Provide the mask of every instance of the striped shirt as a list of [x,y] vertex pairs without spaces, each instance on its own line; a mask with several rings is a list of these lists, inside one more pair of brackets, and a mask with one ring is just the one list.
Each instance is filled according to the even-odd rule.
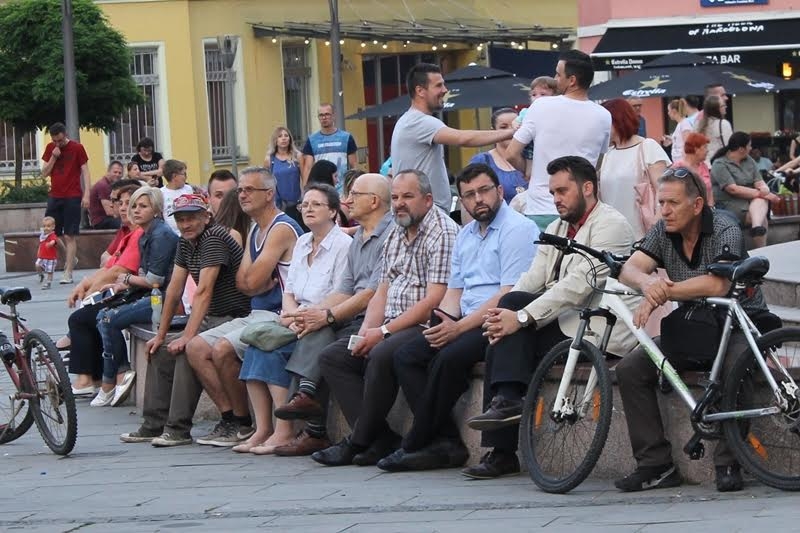
[[205,268],[220,266],[220,268],[214,287],[207,315],[221,317],[225,316],[242,317],[250,313],[250,298],[237,290],[235,277],[243,257],[243,249],[230,235],[229,230],[220,225],[212,224],[206,228],[194,242],[180,238],[175,259],[175,265],[188,270],[195,283],[199,285],[200,271]]
[[427,284],[432,283],[447,285],[450,275],[452,253],[459,228],[454,221],[447,216],[439,209],[434,207],[430,209],[419,225],[417,234],[413,241],[408,242],[406,229],[397,224],[391,231],[385,243],[381,271],[381,282],[389,284],[385,310],[385,318],[390,321],[405,312],[426,296]]

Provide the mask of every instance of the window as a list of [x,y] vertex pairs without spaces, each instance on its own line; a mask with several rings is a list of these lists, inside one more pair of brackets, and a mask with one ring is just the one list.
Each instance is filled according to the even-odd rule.
[[159,150],[158,127],[158,95],[159,83],[157,50],[152,48],[138,48],[133,51],[133,60],[131,66],[131,73],[134,80],[141,89],[145,99],[144,103],[134,107],[123,113],[118,119],[116,128],[109,135],[109,154],[111,160],[129,161],[135,153],[135,146],[142,138],[147,137],[153,139],[157,150]]
[[311,77],[311,70],[308,65],[307,47],[301,43],[295,44],[284,44],[282,49],[284,77],[286,118],[287,128],[291,131],[296,143],[302,146],[302,142],[306,139],[309,133],[309,81]]
[[[8,123],[0,121],[0,175],[13,174],[15,170],[14,143],[14,128]],[[39,168],[39,158],[36,143],[36,132],[28,132],[22,138],[22,156],[23,176],[27,173],[36,173]]]
[[[228,115],[231,111],[225,97],[225,85],[230,76],[236,82],[236,70],[229,71],[225,68],[217,42],[207,42],[204,47],[209,118],[211,137],[212,160],[230,159],[230,148],[229,133],[227,129],[227,121]],[[241,153],[237,145],[237,156]]]

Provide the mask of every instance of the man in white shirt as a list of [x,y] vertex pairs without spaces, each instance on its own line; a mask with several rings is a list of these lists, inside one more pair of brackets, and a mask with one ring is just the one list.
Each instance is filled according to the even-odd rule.
[[491,145],[509,139],[514,132],[510,130],[492,130],[488,131],[452,129],[432,114],[443,110],[447,91],[441,71],[437,65],[421,63],[412,67],[407,76],[407,86],[411,101],[411,108],[396,122],[391,141],[391,152],[392,166],[396,175],[405,170],[413,169],[423,172],[430,180],[435,204],[447,213],[451,211],[452,196],[444,156],[444,145],[475,147]]
[[542,231],[553,221],[559,217],[549,191],[549,177],[546,166],[553,160],[565,156],[579,156],[588,160],[592,165],[596,165],[600,155],[606,152],[610,142],[611,114],[601,106],[588,100],[588,89],[593,79],[594,73],[590,57],[586,54],[577,50],[570,50],[561,54],[555,73],[558,96],[538,98],[530,107],[507,149],[506,158],[518,171],[525,172],[525,162],[522,156],[524,146],[534,141],[533,165],[525,213],[537,223]]

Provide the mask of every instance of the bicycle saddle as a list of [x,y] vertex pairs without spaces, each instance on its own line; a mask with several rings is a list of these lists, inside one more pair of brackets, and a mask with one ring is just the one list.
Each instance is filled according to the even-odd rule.
[[770,264],[768,258],[761,256],[755,256],[747,259],[731,263],[714,263],[707,266],[707,271],[711,274],[726,278],[732,282],[752,283],[757,282],[763,278],[769,270]]
[[29,289],[24,287],[2,288],[0,286],[0,302],[3,304],[15,304],[31,300],[31,294]]

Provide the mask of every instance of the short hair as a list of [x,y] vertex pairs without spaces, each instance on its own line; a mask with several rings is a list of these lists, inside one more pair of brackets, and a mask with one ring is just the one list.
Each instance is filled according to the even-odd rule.
[[610,112],[612,120],[612,124],[618,135],[623,142],[629,139],[638,132],[639,124],[639,118],[635,111],[629,102],[622,98],[615,98],[604,102],[600,104]]
[[212,181],[220,181],[222,182],[232,180],[238,183],[237,177],[230,171],[226,169],[221,169],[215,171],[211,174],[206,187],[210,190]]
[[682,97],[682,98],[686,104],[695,109],[699,109],[701,105],[701,100],[700,96],[690,95]]
[[428,86],[428,74],[441,74],[441,68],[437,65],[429,63],[418,63],[411,68],[407,74],[406,79],[406,84],[409,96],[412,100],[415,96],[415,89],[419,86],[425,88]]
[[732,134],[729,139],[725,148],[727,152],[735,151],[741,148],[745,148],[751,141],[751,136],[743,131],[737,131]]
[[498,117],[504,114],[512,113],[518,115],[517,111],[512,108],[508,107],[503,107],[493,112],[490,119],[492,129],[496,129],[496,125]]
[[171,182],[174,176],[182,171],[186,170],[187,166],[184,162],[174,159],[170,159],[165,161],[162,173],[164,178],[169,182]]
[[143,148],[147,148],[154,149],[155,147],[153,139],[147,137],[143,137],[137,144],[134,151],[139,152]]
[[50,216],[44,216],[42,219],[42,223],[51,223],[55,225],[56,222],[54,217]]
[[593,194],[596,198],[598,189],[597,180],[597,175],[595,167],[585,158],[578,156],[564,156],[552,160],[547,166],[547,172],[551,176],[559,172],[565,171],[569,173],[571,179],[577,183],[579,187],[585,182],[590,182],[593,186]]
[[265,188],[269,188],[274,190],[277,186],[276,181],[271,171],[265,167],[253,166],[251,167],[247,167],[240,171],[240,178],[246,175],[251,174],[259,174],[263,185]]
[[684,153],[693,155],[703,146],[708,144],[710,140],[707,136],[701,133],[697,132],[690,132],[686,137],[684,141]]
[[[704,203],[707,203],[706,187],[702,183],[699,177],[688,168],[681,166],[670,167],[659,177],[657,181],[659,185],[663,183],[674,183],[679,182],[683,184],[687,196],[692,197],[699,197],[703,199]],[[686,171],[687,175],[680,177],[675,174],[680,170]]]
[[432,188],[430,180],[426,173],[420,170],[414,169],[405,169],[395,173],[393,180],[399,177],[404,174],[409,174],[413,175],[418,178],[419,185],[419,189],[422,195],[432,194]]
[[110,162],[107,168],[108,172],[113,166],[117,165],[123,168],[124,169],[125,168],[122,162],[118,160],[114,160]]
[[118,180],[111,185],[111,190],[114,191],[127,187],[135,186],[137,188],[141,187],[142,185],[140,181],[135,179],[127,178],[122,179]]
[[145,196],[148,198],[157,218],[161,218],[163,213],[163,204],[164,202],[162,193],[158,188],[147,186],[142,186],[134,191],[131,195],[130,202],[132,204],[136,202],[140,197]]
[[51,136],[60,135],[58,134],[66,133],[66,126],[61,122],[55,122],[48,127],[48,131]]
[[334,105],[328,102],[321,102],[318,107],[329,107],[333,113],[335,110]]
[[327,184],[333,186],[335,185],[333,175],[339,170],[336,164],[330,161],[323,159],[315,162],[309,171],[308,182],[326,183]]
[[579,50],[571,49],[561,53],[559,57],[559,61],[564,61],[564,71],[566,76],[575,76],[578,86],[583,89],[588,89],[593,81],[594,75],[594,70],[591,59],[589,55]]
[[557,91],[557,82],[553,77],[549,76],[540,76],[534,79],[533,79],[530,85],[531,90],[537,87],[543,86],[546,87],[554,93]]
[[330,209],[338,212],[341,204],[340,198],[338,193],[334,187],[325,183],[316,182],[314,183],[309,183],[304,190],[303,195],[312,190],[318,191],[325,195]]
[[487,175],[496,187],[500,185],[499,179],[495,171],[489,166],[483,163],[474,163],[468,165],[460,172],[456,178],[456,184],[460,196],[461,192],[461,183],[466,184],[483,174]]
[[721,87],[723,87],[723,84],[719,83],[713,83],[706,85],[704,89],[704,94],[706,97],[710,96],[714,96],[711,94],[714,89]]

